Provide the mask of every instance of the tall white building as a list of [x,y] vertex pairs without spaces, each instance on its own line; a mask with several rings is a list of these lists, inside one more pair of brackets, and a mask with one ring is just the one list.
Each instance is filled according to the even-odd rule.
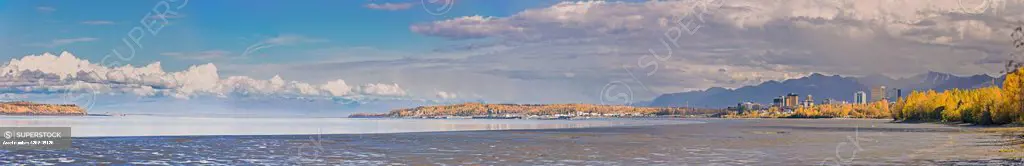
[[867,96],[866,92],[862,91],[859,91],[855,93],[855,97],[854,102],[856,104],[866,104],[867,102]]

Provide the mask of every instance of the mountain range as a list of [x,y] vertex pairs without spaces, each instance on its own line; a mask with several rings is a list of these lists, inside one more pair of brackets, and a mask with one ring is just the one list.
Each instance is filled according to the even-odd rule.
[[871,87],[885,86],[888,90],[887,95],[891,98],[896,96],[896,89],[902,89],[903,96],[914,90],[931,90],[942,91],[955,88],[966,89],[976,88],[994,85],[1001,85],[1005,76],[996,78],[988,75],[958,76],[952,74],[936,72],[930,72],[909,77],[893,78],[882,75],[869,75],[861,77],[845,77],[836,75],[830,76],[816,73],[805,77],[781,81],[770,81],[755,85],[732,89],[716,87],[705,90],[664,94],[656,97],[648,106],[667,107],[723,108],[733,106],[740,102],[771,103],[774,98],[791,93],[800,94],[802,99],[811,94],[817,102],[827,99],[842,101],[853,101],[855,92],[863,91],[869,94]]

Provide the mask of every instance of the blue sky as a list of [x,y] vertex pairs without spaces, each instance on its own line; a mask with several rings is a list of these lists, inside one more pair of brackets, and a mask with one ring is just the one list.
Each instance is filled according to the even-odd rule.
[[[595,1],[524,0],[357,0],[257,1],[116,0],[105,1],[0,0],[0,59],[12,59],[0,68],[0,81],[6,97],[38,93],[58,101],[131,105],[150,103],[176,103],[203,100],[202,105],[260,102],[302,103],[306,101],[344,105],[346,109],[372,105],[372,109],[468,101],[511,103],[581,103],[624,104],[649,100],[661,94],[699,90],[715,87],[734,88],[770,81],[797,78],[816,73],[856,76],[881,74],[897,78],[933,71],[962,75],[997,74],[1005,61],[1014,58],[1003,34],[1009,34],[1011,23],[1023,20],[1024,0],[998,0],[964,3],[959,0],[912,1],[850,0],[765,1],[761,0]],[[64,93],[73,96],[118,96],[98,102],[51,95]],[[162,12],[165,7],[179,14],[159,17],[153,9]],[[127,45],[122,41],[142,35],[138,45]],[[157,33],[141,29],[146,24],[162,27]],[[126,58],[129,47],[136,50],[135,56]],[[123,56],[111,56],[114,49]]]
[[[225,50],[230,55],[241,54],[247,47],[265,39],[283,35],[294,35],[319,41],[305,44],[264,50],[259,53],[259,58],[246,59],[244,63],[269,63],[289,61],[312,61],[330,57],[317,57],[313,55],[297,55],[293,53],[329,48],[371,48],[412,53],[427,52],[437,48],[453,45],[460,42],[413,33],[409,29],[410,25],[469,15],[506,16],[526,8],[548,5],[553,2],[537,1],[458,1],[458,7],[441,15],[430,14],[417,4],[402,10],[384,10],[367,8],[367,4],[402,3],[419,3],[406,1],[329,1],[321,0],[280,3],[257,1],[216,1],[206,2],[181,0],[177,2],[167,1],[172,6],[182,5],[179,16],[169,19],[171,23],[154,35],[147,35],[142,39],[144,48],[139,50],[139,56],[127,62],[136,65],[143,65],[160,60],[168,70],[181,70],[190,65],[203,63],[207,61],[192,61],[159,55],[168,52],[198,52],[210,50]],[[140,20],[161,1],[57,1],[46,0],[42,1],[0,1],[0,22],[16,23],[1,30],[5,42],[34,44],[15,44],[2,46],[4,59],[50,51],[73,50],[76,56],[97,62],[113,48],[123,46],[121,41],[133,27],[141,26]],[[51,45],[54,41],[63,39],[85,39],[89,40],[56,45]]]

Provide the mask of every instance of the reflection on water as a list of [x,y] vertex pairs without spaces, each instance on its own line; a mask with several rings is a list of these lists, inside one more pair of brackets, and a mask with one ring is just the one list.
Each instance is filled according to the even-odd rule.
[[71,135],[77,137],[116,136],[164,136],[187,135],[279,135],[302,134],[353,134],[446,131],[489,130],[534,129],[574,128],[620,126],[697,123],[692,121],[672,120],[641,120],[619,119],[584,120],[535,120],[459,119],[360,119],[338,118],[245,118],[138,116],[110,117],[95,116],[79,117],[28,117],[9,116],[0,118],[0,126],[25,127],[72,127]]

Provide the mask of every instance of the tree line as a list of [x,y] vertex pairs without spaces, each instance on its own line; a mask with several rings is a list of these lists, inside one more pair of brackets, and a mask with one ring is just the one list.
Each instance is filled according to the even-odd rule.
[[1008,73],[1001,87],[993,85],[987,87],[972,89],[952,89],[939,92],[934,90],[920,91],[913,91],[907,96],[892,103],[885,101],[879,101],[866,104],[829,104],[795,108],[792,113],[784,113],[777,107],[773,107],[765,111],[750,111],[742,113],[730,113],[725,117],[742,118],[891,118],[897,121],[937,122],[960,123],[969,123],[983,125],[997,125],[1024,122],[1024,68],[1019,68],[1015,71]]

